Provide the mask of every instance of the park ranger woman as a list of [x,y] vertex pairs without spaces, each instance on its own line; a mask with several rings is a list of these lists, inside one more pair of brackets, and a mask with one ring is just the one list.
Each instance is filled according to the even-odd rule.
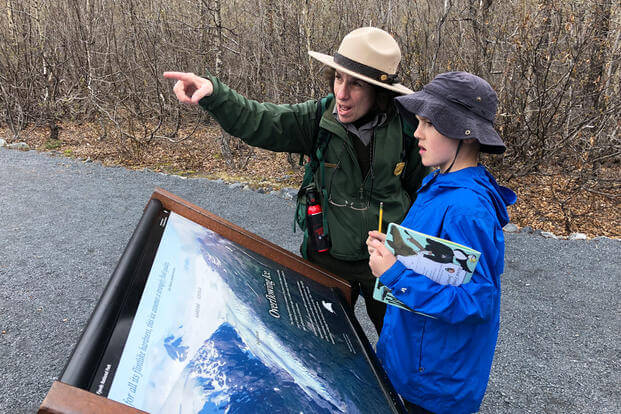
[[[383,322],[386,305],[372,299],[374,280],[368,265],[369,256],[365,243],[368,231],[377,229],[382,202],[384,223],[401,221],[407,213],[422,179],[428,171],[421,164],[417,146],[412,134],[416,126],[405,123],[394,108],[393,97],[413,92],[398,82],[397,71],[401,56],[400,48],[390,34],[378,28],[366,27],[354,30],[344,38],[335,56],[309,51],[310,56],[329,66],[331,94],[324,98],[296,104],[259,103],[245,98],[209,74],[204,77],[182,72],[164,72],[166,78],[176,80],[174,91],[180,102],[199,105],[210,113],[225,131],[251,145],[274,151],[307,154],[310,158],[298,198],[296,220],[306,234],[300,251],[304,257],[350,282],[354,292],[354,302],[360,292],[364,297],[368,314],[379,333]],[[308,231],[306,212],[310,194],[311,203],[316,194],[324,215],[322,239],[329,241],[327,250],[319,248],[314,233]]]

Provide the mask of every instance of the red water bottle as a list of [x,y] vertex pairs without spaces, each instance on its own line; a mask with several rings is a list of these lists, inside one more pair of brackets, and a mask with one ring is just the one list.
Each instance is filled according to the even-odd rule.
[[323,213],[316,189],[312,188],[306,191],[307,203],[307,207],[306,218],[310,244],[310,247],[317,252],[321,253],[329,251],[329,241],[327,236],[324,232],[323,225]]

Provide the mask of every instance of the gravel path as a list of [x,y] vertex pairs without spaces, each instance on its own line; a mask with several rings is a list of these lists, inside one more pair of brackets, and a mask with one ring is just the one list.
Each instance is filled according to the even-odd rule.
[[[204,179],[186,179],[145,171],[132,171],[32,152],[0,149],[0,413],[34,413],[54,380],[60,375],[66,361],[137,223],[154,188],[159,186],[289,250],[297,252],[301,234],[291,232],[294,203],[276,194],[263,194]],[[621,275],[621,241],[602,238],[576,241],[546,239],[536,233],[506,234],[506,269],[503,281],[501,332],[487,393],[481,409],[481,413],[621,413],[621,311],[619,298]],[[370,323],[358,305],[357,314],[372,343],[376,341]]]

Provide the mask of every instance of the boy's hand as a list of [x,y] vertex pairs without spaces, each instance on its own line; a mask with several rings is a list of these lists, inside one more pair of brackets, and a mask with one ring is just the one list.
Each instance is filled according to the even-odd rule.
[[204,96],[210,96],[213,92],[213,85],[211,81],[207,79],[198,76],[193,73],[177,72],[164,72],[163,76],[168,79],[177,80],[173,88],[173,90],[180,103],[195,104],[196,105]]
[[368,247],[369,253],[370,255],[372,249],[370,246],[370,242],[374,240],[376,240],[380,242],[380,243],[384,243],[386,238],[386,234],[376,231],[369,231],[368,233],[369,235],[367,240],[366,243]]
[[367,244],[370,257],[369,260],[369,265],[374,276],[379,277],[389,269],[396,261],[395,257],[384,245],[385,235],[376,231],[369,232],[369,236],[366,243]]

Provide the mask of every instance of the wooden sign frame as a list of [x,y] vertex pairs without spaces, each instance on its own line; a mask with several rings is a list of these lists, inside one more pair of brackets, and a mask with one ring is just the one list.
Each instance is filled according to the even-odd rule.
[[212,230],[226,238],[257,253],[269,258],[307,277],[328,287],[337,288],[350,306],[352,298],[351,286],[347,281],[320,268],[308,261],[232,223],[227,221],[220,217],[187,202],[173,194],[157,187],[151,198],[159,200],[166,209],[173,211],[199,224]]
[[[123,287],[120,279],[125,268],[138,259],[128,254],[137,243],[144,243],[145,236],[138,231],[144,221],[153,219],[153,211],[166,209],[209,229],[223,237],[329,288],[336,289],[347,305],[351,306],[352,290],[348,282],[319,268],[310,262],[238,226],[231,223],[160,188],[156,188],[144,210],[143,216],[127,246],[105,290],[67,364],[60,380],[54,382],[39,409],[39,414],[66,413],[144,413],[139,410],[88,391],[80,384],[84,376],[75,360],[88,360],[88,344],[107,340],[110,335],[110,331],[102,332],[100,319],[115,318],[106,314],[107,310],[120,306],[113,298]],[[356,334],[360,337],[363,349],[372,361],[372,369],[377,377],[388,383],[389,390],[384,392],[395,405],[394,412],[400,412],[403,408],[401,403],[375,358],[374,353],[360,326],[351,312],[347,310]]]

